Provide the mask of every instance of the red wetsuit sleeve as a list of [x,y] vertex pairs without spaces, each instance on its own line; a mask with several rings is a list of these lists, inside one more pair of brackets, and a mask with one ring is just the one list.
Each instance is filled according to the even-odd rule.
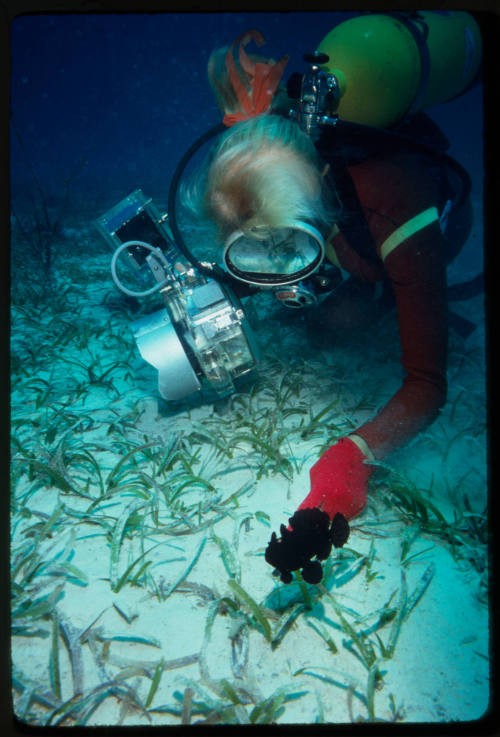
[[[390,252],[383,263],[371,265],[361,259],[340,234],[332,241],[342,267],[361,280],[374,282],[385,275],[391,279],[395,295],[401,348],[401,359],[405,377],[399,390],[372,420],[362,425],[355,433],[364,439],[376,458],[380,460],[407,443],[434,420],[446,397],[447,321],[446,282],[446,269],[443,256],[444,242],[438,222],[434,221],[404,241]],[[397,228],[428,208],[438,205],[438,189],[435,181],[422,162],[411,156],[390,156],[376,160],[370,160],[349,169],[379,254],[381,245]]]
[[446,268],[441,254],[443,248],[441,232],[438,223],[434,222],[403,242],[387,256],[384,265],[393,285],[396,301],[400,339],[402,364],[406,374],[402,386],[374,418],[355,431],[364,439],[376,458],[380,460],[408,442],[435,419],[446,398],[447,327]]

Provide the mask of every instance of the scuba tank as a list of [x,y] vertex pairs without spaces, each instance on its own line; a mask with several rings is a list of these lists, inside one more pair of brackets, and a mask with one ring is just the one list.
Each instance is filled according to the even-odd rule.
[[463,93],[474,81],[481,62],[482,47],[480,31],[477,22],[469,13],[461,11],[412,11],[362,15],[348,20],[333,28],[318,45],[317,53],[329,56],[327,63],[319,63],[319,68],[335,77],[338,87],[338,102],[336,112],[340,119],[369,126],[382,127],[392,126],[403,118],[432,105],[447,101]]

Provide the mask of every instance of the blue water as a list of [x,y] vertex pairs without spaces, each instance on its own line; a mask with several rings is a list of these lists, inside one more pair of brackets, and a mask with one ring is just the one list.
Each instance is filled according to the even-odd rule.
[[[84,155],[89,163],[78,181],[80,186],[89,188],[107,204],[106,192],[117,184],[141,184],[153,195],[164,192],[179,156],[195,138],[221,119],[206,79],[205,68],[211,50],[231,42],[249,26],[260,29],[268,43],[262,50],[279,58],[286,53],[291,55],[287,72],[302,68],[301,54],[314,49],[324,30],[338,22],[338,15],[331,13],[307,14],[267,14],[211,13],[202,15],[182,14],[29,16],[16,19],[12,27],[12,100],[13,122],[22,132],[26,148],[33,159],[44,182],[56,191],[60,181],[70,174]],[[24,176],[15,146],[13,152],[14,185]]]

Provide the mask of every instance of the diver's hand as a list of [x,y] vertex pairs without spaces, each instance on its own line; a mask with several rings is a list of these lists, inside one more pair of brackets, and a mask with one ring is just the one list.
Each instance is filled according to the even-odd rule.
[[330,520],[334,519],[335,514],[340,513],[348,520],[359,514],[365,508],[367,492],[366,488],[368,479],[373,469],[366,463],[367,457],[353,439],[348,437],[340,440],[328,449],[312,467],[310,471],[311,489],[308,495],[299,506],[298,510],[309,508],[318,508],[326,512]]
[[337,513],[343,514],[346,519],[351,519],[363,511],[366,505],[366,485],[373,468],[366,463],[367,458],[354,441],[350,438],[343,438],[328,449],[312,467],[309,473],[311,481],[311,491],[300,505],[298,509],[310,509],[317,507],[327,513],[328,517],[332,520]]
[[[361,438],[344,438],[328,449],[310,469],[311,490],[289,521],[289,526],[280,525],[280,539],[274,532],[265,552],[265,560],[279,572],[284,583],[292,582],[292,571],[302,569],[302,577],[309,583],[320,583],[322,576],[322,567],[320,561],[329,557],[333,545],[338,548],[345,543],[349,534],[348,520],[360,513],[366,505],[366,487],[372,468],[366,463],[367,457],[360,447],[366,444]],[[366,445],[366,452],[371,453]]]

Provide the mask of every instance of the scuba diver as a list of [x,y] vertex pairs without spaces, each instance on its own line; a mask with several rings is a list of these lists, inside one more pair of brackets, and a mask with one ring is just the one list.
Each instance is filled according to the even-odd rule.
[[[255,29],[242,34],[232,45],[212,52],[208,64],[208,77],[227,126],[185,196],[199,220],[215,223],[225,266],[240,286],[240,297],[273,285],[283,303],[298,307],[309,302],[305,284],[314,280],[321,259],[343,277],[339,286],[323,297],[317,312],[323,324],[334,331],[345,321],[352,335],[357,330],[356,304],[396,306],[404,377],[399,388],[375,416],[327,449],[310,469],[310,489],[287,527],[281,524],[281,539],[274,534],[265,556],[288,583],[291,570],[304,565],[303,577],[313,583],[321,579],[321,571],[306,562],[316,552],[309,544],[317,533],[321,538],[315,555],[323,561],[331,548],[333,521],[349,520],[363,512],[367,501],[367,483],[376,466],[369,461],[382,461],[433,423],[447,398],[447,337],[452,318],[449,310],[446,268],[467,240],[472,222],[469,179],[459,164],[444,154],[449,142],[421,108],[456,97],[472,85],[480,63],[480,35],[474,20],[468,13],[431,13],[364,15],[338,25],[305,60],[312,64],[312,76],[291,75],[286,89],[280,81],[289,58],[276,61],[246,52],[249,43],[264,44],[263,36]],[[354,64],[361,59],[364,76],[393,64],[392,84],[368,83]],[[303,543],[304,509],[323,512],[320,522],[311,522],[307,544]],[[307,556],[297,558],[297,548],[305,544]],[[404,36],[405,49],[394,48]],[[388,43],[388,36],[396,29],[395,41]],[[317,290],[331,278],[316,281]],[[470,331],[462,319],[463,334]],[[405,69],[405,52],[410,58]]]
[[[475,18],[463,11],[364,13],[336,25],[312,53],[303,55],[310,68],[281,82],[289,57],[276,61],[245,51],[251,41],[261,46],[266,42],[258,30],[244,32],[231,46],[213,51],[208,62],[208,77],[224,119],[205,133],[183,154],[170,183],[167,213],[163,213],[138,189],[96,220],[96,227],[114,251],[110,270],[117,287],[133,299],[159,293],[165,306],[131,324],[141,356],[158,370],[158,393],[169,402],[208,390],[216,398],[226,397],[255,374],[257,349],[240,299],[267,289],[288,309],[308,308],[308,325],[320,325],[324,339],[345,332],[363,342],[362,327],[394,307],[397,319],[404,377],[398,389],[376,415],[327,449],[310,469],[310,490],[278,537],[274,532],[264,557],[286,583],[299,568],[305,581],[316,583],[322,579],[321,561],[348,539],[348,521],[361,513],[367,502],[367,483],[377,464],[433,423],[447,398],[447,329],[452,326],[466,338],[476,326],[450,310],[448,302],[473,296],[483,289],[482,274],[462,284],[447,285],[447,267],[467,240],[472,224],[469,175],[447,152],[450,143],[423,109],[459,96],[479,80],[482,40]],[[175,214],[178,199],[198,236],[207,259],[215,225],[217,254],[215,262],[199,261],[186,245]],[[139,292],[123,283],[118,263],[123,254],[139,275],[154,275],[155,286]],[[195,152],[217,135],[204,164],[185,182],[180,181]]]

